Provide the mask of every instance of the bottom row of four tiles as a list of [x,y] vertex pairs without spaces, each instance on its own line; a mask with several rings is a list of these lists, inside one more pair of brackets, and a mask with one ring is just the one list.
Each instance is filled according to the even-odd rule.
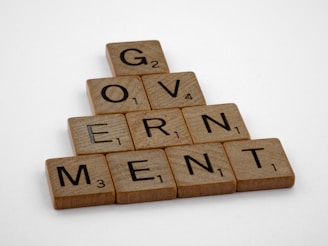
[[115,203],[123,204],[191,197],[232,193],[238,191],[258,190],[280,188],[285,188],[293,186],[295,177],[286,155],[279,140],[274,138],[272,139],[246,140],[222,143],[211,143],[170,147],[164,149],[158,149],[111,153],[106,155],[99,154],[50,159],[46,160],[46,169],[49,185],[54,207],[58,209],[99,205]]

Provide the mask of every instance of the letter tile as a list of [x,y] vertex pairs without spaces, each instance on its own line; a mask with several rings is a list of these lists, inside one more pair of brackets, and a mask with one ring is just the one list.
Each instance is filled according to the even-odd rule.
[[237,179],[237,191],[247,191],[281,188],[287,188],[293,186],[295,181],[295,176],[279,139],[273,138],[271,139],[267,139],[249,140],[228,142],[223,144]]
[[169,162],[173,172],[178,189],[178,197],[182,198],[186,197],[190,197],[231,193],[236,192],[236,180],[222,144],[218,143],[209,143],[205,144],[200,144],[172,147],[166,148],[165,150],[167,154]]
[[132,203],[163,200],[172,199],[176,198],[177,192],[176,185],[164,151],[160,149],[153,150],[147,150],[116,153],[107,154],[106,158],[107,158],[110,171],[112,175],[116,191],[117,203]]
[[106,160],[104,155],[97,154],[95,155],[87,155],[74,157],[56,158],[46,160],[46,170],[49,186],[54,208],[59,209],[72,208],[108,204],[115,203],[115,191]]
[[152,108],[153,109],[176,108],[180,108],[193,106],[206,105],[206,102],[202,92],[195,74],[192,72],[182,72],[178,73],[162,74],[149,75],[141,76]]
[[92,108],[93,112],[97,115],[101,114],[120,113],[124,113],[132,111],[150,110],[150,106],[140,77],[136,76],[123,76],[121,77],[105,78],[95,79],[91,79],[87,81],[87,90]]
[[106,153],[113,152],[134,150],[133,142],[131,138],[124,114],[110,114],[108,115],[91,116],[79,117],[75,117],[68,119],[68,123],[72,142],[74,151],[76,155],[85,154]]
[[152,74],[165,73],[169,73],[169,69],[162,49],[159,41],[155,40],[151,40],[147,41],[128,42],[118,43],[110,43],[106,45],[107,58],[112,70],[113,76],[137,75]]
[[136,149],[143,149],[162,148],[172,146],[187,144],[191,144],[192,141],[187,128],[184,121],[181,111],[178,109],[164,109],[162,110],[143,111],[137,112],[131,112],[126,114],[127,120]]
[[241,115],[236,105],[232,103],[222,104],[204,106],[200,106],[184,108],[182,110],[187,125],[194,143],[220,142],[224,142],[228,141],[249,139],[250,137]]

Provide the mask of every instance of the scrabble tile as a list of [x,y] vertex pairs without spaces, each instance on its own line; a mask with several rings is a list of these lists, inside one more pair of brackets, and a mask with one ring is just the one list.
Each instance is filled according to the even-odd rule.
[[125,113],[131,111],[150,110],[150,106],[140,77],[136,76],[124,76],[120,77],[106,78],[95,79],[91,79],[87,81],[87,90],[93,111],[97,115],[101,114],[120,113]]
[[221,104],[205,106],[200,106],[185,108],[182,109],[183,115],[184,117],[194,143],[219,142],[224,142],[228,141],[237,140],[249,139],[250,137],[241,115],[236,105],[232,103],[227,104]]
[[179,145],[187,144],[191,144],[192,141],[180,110],[178,109],[166,109],[162,110],[143,111],[127,113],[126,116],[127,120],[133,140],[136,149],[143,149],[160,148]]
[[74,150],[76,155],[84,154],[107,153],[112,152],[134,150],[133,142],[130,135],[126,120],[123,114],[112,114],[108,115],[91,116],[81,117],[75,117],[68,119],[69,128]]
[[112,70],[113,76],[136,75],[152,74],[165,73],[169,73],[169,69],[162,49],[159,41],[153,40],[147,41],[128,42],[118,43],[110,43],[106,45],[107,58]]
[[171,147],[165,149],[178,189],[178,197],[182,198],[187,197],[191,197],[232,193],[236,191],[236,181],[222,144],[218,143],[210,143],[206,144],[201,144]]
[[111,153],[106,156],[115,187],[117,199],[116,200],[117,203],[132,203],[153,201],[173,199],[176,198],[177,192],[176,185],[164,151],[161,149],[157,149],[153,150],[134,151],[121,153]]
[[97,154],[95,155],[87,155],[74,157],[58,158],[50,159],[46,160],[46,170],[49,186],[54,208],[59,209],[72,208],[108,204],[115,203],[115,191],[106,160],[104,155]]
[[179,72],[181,73],[162,74],[148,75],[142,76],[142,78],[152,109],[177,108],[188,107],[193,106],[206,105],[205,99],[199,85],[197,78],[193,72]]
[[245,191],[260,190],[280,188],[287,188],[294,185],[295,176],[282,146],[278,139],[271,139],[247,140],[241,141],[236,141],[224,143],[224,147],[226,151],[237,180],[237,191]]

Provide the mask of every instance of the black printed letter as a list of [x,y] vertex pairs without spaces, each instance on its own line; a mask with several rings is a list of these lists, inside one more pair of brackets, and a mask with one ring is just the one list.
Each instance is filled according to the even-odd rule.
[[[122,86],[115,84],[111,85],[108,85],[103,88],[101,92],[102,97],[107,101],[111,102],[116,103],[124,101],[128,98],[128,92],[126,88]],[[106,93],[107,93],[108,88],[113,87],[115,87],[113,86],[120,88],[122,90],[123,94],[122,98],[117,100],[112,99],[108,97]]]
[[147,168],[136,169],[133,167],[133,163],[137,163],[146,162],[149,160],[140,160],[136,161],[129,161],[128,164],[129,170],[133,181],[151,180],[152,180],[155,178],[153,177],[137,178],[136,176],[136,172],[144,171],[148,171],[151,169]]
[[220,114],[222,119],[224,123],[225,124],[222,124],[218,122],[212,118],[207,115],[202,115],[202,119],[203,119],[205,125],[208,132],[209,133],[213,132],[212,131],[211,127],[210,126],[208,120],[209,120],[220,126],[225,129],[230,131],[231,129],[229,124],[226,118],[224,113],[222,113]]
[[158,85],[159,84],[164,88],[162,89],[166,89],[164,90],[173,97],[177,97],[178,90],[180,82],[180,80],[176,80],[175,88],[173,93],[160,81],[158,81]]
[[190,160],[191,160],[197,164],[201,167],[207,170],[208,172],[213,173],[213,168],[210,161],[207,153],[204,153],[203,155],[205,159],[207,165],[208,166],[204,165],[195,159],[188,155],[185,155],[184,158],[187,164],[188,169],[190,174],[192,175],[194,174],[193,170],[191,166]]
[[[153,128],[157,128],[161,131],[166,135],[171,135],[163,129],[161,128],[166,125],[166,121],[160,118],[150,118],[148,119],[143,119],[143,123],[147,133],[148,137],[152,137],[152,135],[150,129]],[[150,126],[148,125],[148,121],[160,121],[160,125],[156,126]]]
[[131,63],[127,61],[125,56],[126,52],[131,51],[135,51],[140,54],[144,53],[143,52],[137,49],[133,49],[134,48],[130,49],[127,49],[121,52],[120,57],[121,61],[127,65],[135,66],[143,64],[147,65],[147,62],[146,57],[134,57],[135,60],[141,60],[137,63]]
[[264,148],[256,148],[254,149],[244,149],[241,151],[251,151],[256,163],[258,168],[261,168],[262,166],[257,155],[256,151],[259,150],[264,150]]
[[92,144],[97,143],[112,142],[112,140],[96,140],[94,135],[99,134],[108,134],[108,132],[107,131],[101,132],[93,132],[92,127],[95,126],[99,126],[108,125],[104,123],[105,124],[97,124],[87,125],[87,127],[90,139]]
[[65,186],[64,178],[63,177],[63,172],[69,180],[73,185],[78,185],[79,183],[80,177],[83,170],[85,176],[86,182],[87,184],[91,184],[90,179],[87,169],[86,165],[80,165],[78,169],[77,175],[75,179],[75,181],[63,166],[61,166],[57,167],[57,170],[61,186]]

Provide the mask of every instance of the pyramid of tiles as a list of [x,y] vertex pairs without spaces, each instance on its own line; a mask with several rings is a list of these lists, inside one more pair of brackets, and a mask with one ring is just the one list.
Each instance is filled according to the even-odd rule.
[[87,91],[94,116],[75,117],[68,119],[69,131],[75,156],[60,158],[46,159],[46,173],[54,208],[59,209],[100,205],[117,203],[122,204],[232,193],[239,192],[293,187],[295,176],[281,143],[277,138],[252,139],[236,104],[231,103],[211,105],[207,105],[195,73],[191,72],[170,73],[161,45],[157,40],[131,42],[111,43],[106,45],[107,57],[114,77],[87,80]]

